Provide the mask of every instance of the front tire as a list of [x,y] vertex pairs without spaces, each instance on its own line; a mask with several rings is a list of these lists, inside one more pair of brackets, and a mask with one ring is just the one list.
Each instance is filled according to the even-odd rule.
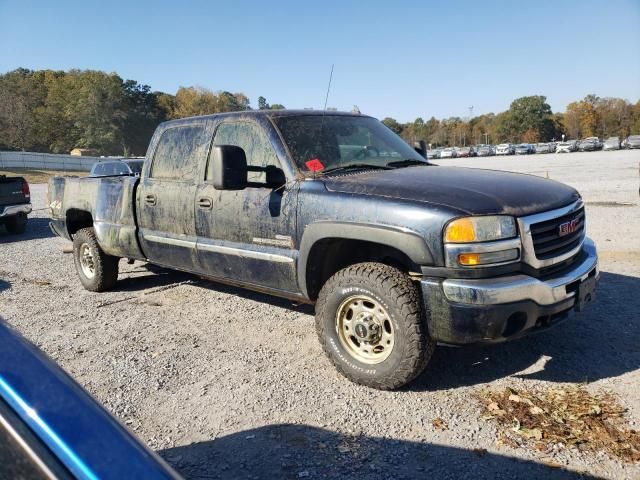
[[23,213],[20,213],[16,215],[8,218],[5,225],[7,230],[10,234],[21,234],[25,232],[27,224],[27,215]]
[[101,292],[113,288],[117,280],[119,258],[106,254],[100,247],[97,241],[93,228],[84,228],[77,231],[73,238],[73,253],[76,270],[83,287],[87,290],[95,292]]
[[360,263],[348,267],[338,272],[327,281],[320,292],[316,306],[316,330],[325,352],[341,374],[355,383],[383,390],[397,389],[412,381],[424,370],[435,348],[435,343],[429,336],[420,301],[418,289],[406,274],[395,268],[379,263]]

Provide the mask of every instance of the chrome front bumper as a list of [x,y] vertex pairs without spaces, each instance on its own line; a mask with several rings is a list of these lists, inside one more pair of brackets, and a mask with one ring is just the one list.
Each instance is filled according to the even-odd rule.
[[0,218],[5,217],[13,216],[22,213],[27,214],[31,213],[32,209],[32,205],[29,203],[27,204],[14,205],[4,206],[5,207],[0,206]]
[[599,277],[597,250],[594,243],[590,238],[585,238],[582,248],[586,256],[579,262],[573,265],[570,271],[546,280],[540,280],[530,276],[521,274],[488,279],[447,279],[442,282],[442,287],[446,298],[451,302],[473,305],[493,305],[530,300],[542,306],[553,305],[576,296],[576,289],[570,287],[571,285],[585,280],[591,276]]

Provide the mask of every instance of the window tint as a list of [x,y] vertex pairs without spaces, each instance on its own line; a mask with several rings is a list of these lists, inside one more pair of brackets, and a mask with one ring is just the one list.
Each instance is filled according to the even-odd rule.
[[307,162],[318,159],[325,168],[330,168],[363,163],[384,166],[391,162],[409,159],[423,161],[422,157],[402,139],[377,120],[369,117],[333,115],[309,115],[275,117],[274,121],[279,129],[294,159],[301,168],[309,170]]
[[111,175],[129,175],[130,173],[129,169],[126,164],[122,163],[115,163],[113,164],[112,165],[112,170]]
[[94,165],[92,173],[93,176],[97,176],[104,175],[104,165],[102,164],[98,164]]
[[206,149],[209,143],[204,126],[200,125],[172,127],[163,133],[160,139],[154,157],[150,177],[163,179],[192,180],[196,178],[199,163],[205,156]]
[[[260,126],[251,122],[227,122],[221,124],[216,131],[214,141],[214,145],[232,145],[241,147],[245,152],[248,166],[266,167],[270,165],[280,168],[280,164],[269,140]],[[248,172],[248,182],[266,182],[266,176],[264,172]],[[209,171],[206,178],[210,178]]]

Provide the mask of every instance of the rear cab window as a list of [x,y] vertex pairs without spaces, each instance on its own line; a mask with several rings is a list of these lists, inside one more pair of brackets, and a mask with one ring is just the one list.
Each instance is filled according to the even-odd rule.
[[206,133],[205,124],[192,124],[182,126],[170,127],[162,133],[154,154],[149,177],[151,178],[181,181],[192,181],[196,179],[197,174],[201,160],[205,158],[206,153],[210,140]]

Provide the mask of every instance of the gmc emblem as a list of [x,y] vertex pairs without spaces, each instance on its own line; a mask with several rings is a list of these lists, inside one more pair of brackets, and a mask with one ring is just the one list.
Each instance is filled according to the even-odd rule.
[[578,219],[574,219],[572,220],[559,225],[559,236],[562,237],[575,232],[578,228],[579,221]]

